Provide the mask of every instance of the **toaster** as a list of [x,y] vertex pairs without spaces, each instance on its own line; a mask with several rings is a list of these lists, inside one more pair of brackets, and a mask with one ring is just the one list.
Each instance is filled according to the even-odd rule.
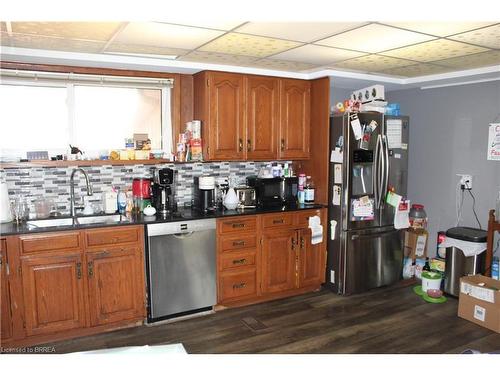
[[238,207],[243,208],[256,208],[256,192],[254,188],[245,186],[243,187],[236,187],[235,190],[236,193],[239,201]]

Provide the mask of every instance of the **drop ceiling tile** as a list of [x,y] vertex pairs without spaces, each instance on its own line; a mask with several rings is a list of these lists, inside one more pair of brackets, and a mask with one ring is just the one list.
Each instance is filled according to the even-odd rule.
[[434,63],[439,65],[462,69],[470,69],[489,66],[496,65],[500,65],[500,51],[490,51],[448,59],[436,61]]
[[219,31],[193,27],[168,24],[153,22],[132,22],[127,25],[117,36],[113,41],[118,43],[127,44],[142,45],[186,49],[194,49],[207,42],[223,34],[223,31]]
[[12,29],[13,33],[32,34],[42,36],[69,38],[91,40],[102,41],[106,41],[110,39],[118,29],[121,24],[118,22],[12,22]]
[[168,17],[168,19],[155,20],[161,23],[166,23],[203,28],[221,30],[227,31],[231,30],[245,22],[244,20],[237,20],[217,19],[212,17],[193,21],[192,19],[178,18],[174,18]]
[[165,55],[173,55],[178,56],[183,55],[189,52],[190,50],[181,49],[164,47],[152,46],[139,45],[119,43],[113,42],[106,48],[105,53],[125,53],[138,54]]
[[397,76],[409,77],[413,77],[444,73],[451,71],[454,69],[445,67],[429,64],[421,63],[417,64],[408,66],[391,68],[378,72],[380,73]]
[[7,32],[6,23],[7,22],[0,22],[0,31],[3,32]]
[[301,45],[301,43],[297,42],[250,35],[237,33],[229,33],[205,45],[200,48],[201,51],[217,52],[230,54],[260,57],[264,57],[282,52],[284,51]]
[[426,41],[434,39],[434,37],[413,32],[403,30],[388,26],[377,24],[372,24],[349,31],[315,42],[315,44],[366,52],[374,53]]
[[271,59],[286,60],[301,62],[317,65],[326,65],[338,61],[350,59],[364,55],[364,53],[334,48],[309,44],[286,51],[272,56]]
[[319,66],[307,63],[291,61],[287,61],[270,59],[261,59],[253,63],[249,66],[274,70],[287,71],[293,71],[297,72],[314,69]]
[[491,48],[500,49],[500,24],[488,27],[477,30],[464,33],[450,37],[451,39],[459,41],[478,45]]
[[383,22],[385,24],[406,29],[413,31],[420,32],[437,36],[443,37],[487,26],[493,24],[490,22],[428,22],[425,21],[421,22]]
[[74,39],[60,38],[21,34],[14,34],[9,37],[6,33],[2,33],[2,44],[4,41],[4,36],[11,47],[37,49],[54,50],[71,52],[94,53],[100,52],[105,47],[105,42]]
[[344,61],[334,64],[334,67],[337,67],[345,69],[362,70],[360,71],[375,72],[380,71],[386,69],[393,68],[411,65],[415,63],[411,61],[398,59],[384,56],[376,55],[368,55]]
[[427,62],[460,56],[487,51],[487,49],[480,47],[474,46],[445,39],[439,39],[412,46],[387,51],[382,53],[384,55],[399,58],[404,58],[422,62]]
[[274,38],[298,41],[303,42],[310,42],[352,29],[367,24],[362,22],[250,22],[238,28],[234,31],[238,32]]
[[209,63],[219,64],[234,65],[245,66],[256,61],[258,58],[247,56],[235,55],[212,52],[193,51],[179,58],[178,60],[187,61]]

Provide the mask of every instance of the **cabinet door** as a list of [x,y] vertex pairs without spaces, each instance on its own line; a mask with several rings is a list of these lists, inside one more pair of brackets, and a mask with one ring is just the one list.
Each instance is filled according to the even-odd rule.
[[210,129],[208,143],[209,141],[209,158],[213,160],[244,160],[244,144],[246,141],[244,131],[244,84],[243,75],[227,73],[210,72],[209,77],[209,123]]
[[309,158],[310,120],[310,84],[308,81],[288,79],[282,79],[280,89],[281,104],[280,109],[279,144],[279,157],[282,159],[304,159]]
[[1,314],[1,326],[0,337],[2,341],[8,339],[12,336],[11,306],[10,305],[10,293],[7,281],[7,267],[5,239],[1,239],[0,242],[0,288],[1,298],[0,302]]
[[145,286],[143,272],[142,250],[136,246],[104,249],[96,252],[88,252],[86,256],[91,326],[95,326],[145,316],[145,304],[144,292]]
[[23,292],[24,296],[26,334],[29,335],[46,334],[85,326],[84,289],[82,263],[82,253],[68,253],[68,254],[44,256],[32,256],[21,258]]
[[289,290],[296,287],[296,262],[297,240],[297,233],[293,230],[272,230],[263,234],[262,249],[262,289],[263,293],[271,293]]
[[318,285],[324,282],[325,278],[325,262],[326,258],[324,243],[324,239],[322,243],[313,245],[311,243],[311,231],[308,229],[303,229],[299,231],[299,244],[300,248],[299,255],[299,287],[304,287],[314,285]]
[[268,160],[277,158],[277,144],[276,140],[279,117],[279,79],[270,77],[252,76],[248,76],[247,85],[246,114],[247,112],[246,133],[246,148],[248,160]]

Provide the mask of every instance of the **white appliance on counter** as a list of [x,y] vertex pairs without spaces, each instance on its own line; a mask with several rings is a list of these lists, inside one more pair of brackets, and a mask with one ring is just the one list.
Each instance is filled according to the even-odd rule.
[[5,223],[10,222],[14,219],[12,219],[12,214],[10,208],[10,201],[9,203],[7,184],[4,182],[0,182],[0,223]]

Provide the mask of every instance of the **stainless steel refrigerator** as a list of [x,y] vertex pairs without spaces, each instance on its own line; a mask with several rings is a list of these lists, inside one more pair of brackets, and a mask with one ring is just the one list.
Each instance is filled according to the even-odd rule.
[[[393,228],[395,208],[386,203],[385,198],[388,190],[392,189],[395,193],[406,197],[409,141],[409,117],[387,116],[373,112],[357,113],[358,122],[348,113],[330,117],[330,161],[328,253],[327,285],[340,294],[351,294],[394,283],[401,278],[403,257],[403,231]],[[332,219],[337,223],[335,228],[330,224]],[[361,130],[362,137],[358,139]]]

